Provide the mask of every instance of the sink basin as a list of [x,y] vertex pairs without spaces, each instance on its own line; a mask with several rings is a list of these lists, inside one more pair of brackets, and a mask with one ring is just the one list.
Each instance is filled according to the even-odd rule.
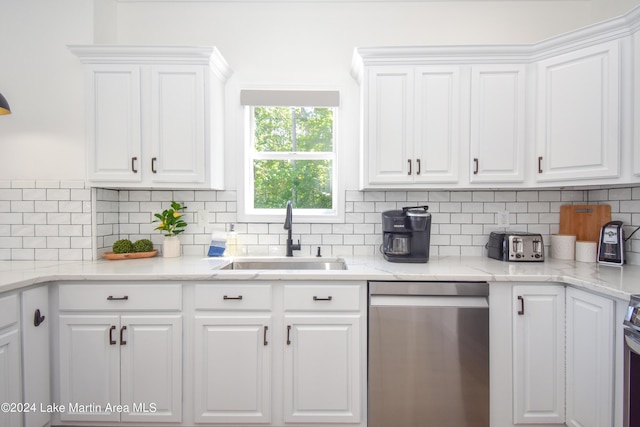
[[228,270],[346,270],[347,266],[344,259],[339,258],[246,258],[242,259],[237,259],[222,269]]

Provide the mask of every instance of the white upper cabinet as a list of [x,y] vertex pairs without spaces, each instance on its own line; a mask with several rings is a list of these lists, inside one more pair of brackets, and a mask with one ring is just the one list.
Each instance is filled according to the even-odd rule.
[[596,185],[637,183],[640,178],[640,150],[636,148],[640,134],[640,110],[637,106],[640,56],[640,8],[629,14],[530,45],[359,47],[354,52],[352,74],[361,86],[361,189],[472,188],[525,188],[564,185]]
[[365,109],[364,166],[364,187],[379,186],[411,185],[417,183],[457,182],[459,125],[459,107],[458,103],[459,81],[458,67],[434,67],[381,66],[368,69]]
[[619,41],[611,41],[562,54],[540,61],[538,68],[537,157],[538,181],[557,181],[599,178],[614,178],[619,176],[620,136],[620,117],[619,110],[620,88],[620,74]]
[[92,185],[121,187],[178,188],[223,188],[224,98],[224,85],[231,72],[217,49],[209,47],[70,46],[71,51],[77,55],[86,66],[87,132],[87,177]]
[[470,128],[470,183],[481,183],[523,182],[525,178],[524,168],[525,156],[524,150],[525,134],[525,97],[526,83],[524,65],[508,65],[494,64],[492,65],[475,65],[471,67],[471,105]]

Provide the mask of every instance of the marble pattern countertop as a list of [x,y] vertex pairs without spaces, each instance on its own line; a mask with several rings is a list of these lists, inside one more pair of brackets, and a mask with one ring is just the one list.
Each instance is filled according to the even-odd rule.
[[560,282],[596,292],[600,294],[628,301],[630,294],[640,294],[640,266],[628,265],[621,267],[549,259],[540,263],[522,263],[506,262],[480,257],[432,257],[429,262],[420,264],[389,263],[380,256],[370,257],[345,257],[348,266],[347,270],[316,271],[310,270],[221,270],[220,268],[231,262],[231,258],[212,258],[183,256],[176,258],[153,258],[115,261],[101,260],[88,262],[68,261],[0,261],[0,293],[23,288],[40,283],[63,280],[68,281],[116,280],[121,281],[219,281],[287,280],[346,281],[384,280],[427,280],[509,282]]

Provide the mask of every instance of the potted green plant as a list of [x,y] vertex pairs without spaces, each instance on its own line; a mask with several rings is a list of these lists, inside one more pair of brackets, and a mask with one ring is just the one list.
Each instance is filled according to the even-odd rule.
[[158,223],[160,224],[154,230],[160,230],[164,233],[163,250],[163,257],[178,257],[181,253],[180,242],[177,236],[184,231],[188,224],[182,219],[183,215],[183,212],[187,207],[172,200],[171,204],[171,208],[165,210],[161,213],[153,214],[157,218],[151,222]]

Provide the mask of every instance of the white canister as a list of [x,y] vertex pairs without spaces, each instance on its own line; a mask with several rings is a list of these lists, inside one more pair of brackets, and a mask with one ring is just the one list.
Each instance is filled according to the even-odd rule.
[[567,235],[555,234],[551,236],[551,245],[550,250],[552,258],[562,260],[575,260],[575,251],[576,235]]
[[575,250],[575,257],[576,261],[583,262],[596,262],[597,256],[597,242],[587,241],[576,241]]

